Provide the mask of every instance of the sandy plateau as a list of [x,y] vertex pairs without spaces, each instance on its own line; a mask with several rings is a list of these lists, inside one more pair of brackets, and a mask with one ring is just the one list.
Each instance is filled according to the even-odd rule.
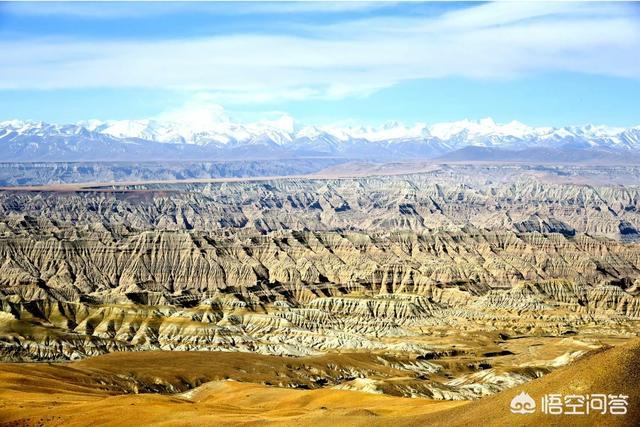
[[[255,384],[269,371],[289,378],[287,364],[311,366],[321,361],[308,360],[291,362],[284,359],[244,354],[229,355],[222,353],[174,353],[164,352],[112,354],[70,364],[0,365],[0,415],[4,425],[55,425],[60,426],[149,424],[156,425],[396,425],[400,426],[429,425],[455,426],[472,425],[585,425],[628,426],[637,425],[640,400],[637,392],[640,388],[640,341],[634,340],[626,344],[596,351],[548,375],[524,385],[472,403],[467,401],[438,401],[421,398],[410,399],[353,391],[337,390],[333,387],[314,390],[299,390]],[[625,393],[630,396],[629,411],[625,416],[607,415],[565,417],[541,414],[516,415],[509,412],[509,402],[522,389],[536,397],[548,393],[588,393],[594,390],[604,393]],[[170,394],[153,392],[154,384],[172,384],[177,388],[193,386],[189,381],[207,381],[189,391]],[[239,374],[243,381],[212,379]]]

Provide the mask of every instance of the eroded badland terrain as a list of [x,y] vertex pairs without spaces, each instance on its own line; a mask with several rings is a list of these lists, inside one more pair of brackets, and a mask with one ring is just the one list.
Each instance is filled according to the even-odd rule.
[[177,425],[215,423],[459,425],[468,424],[567,424],[567,417],[510,415],[509,403],[516,393],[610,393],[630,395],[627,416],[572,417],[571,424],[633,425],[638,417],[640,292],[640,168],[628,166],[410,165],[342,164],[312,176],[252,179],[76,184],[0,190],[0,358],[0,420],[11,425],[50,425],[116,424],[140,422]]

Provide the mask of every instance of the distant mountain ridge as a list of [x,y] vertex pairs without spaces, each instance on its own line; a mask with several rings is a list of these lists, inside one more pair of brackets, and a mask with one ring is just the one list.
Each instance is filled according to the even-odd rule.
[[[0,161],[97,161],[210,160],[315,157],[338,157],[360,159],[446,158],[460,149],[461,153],[452,157],[460,160],[475,160],[474,153],[486,160],[487,156],[514,157],[503,152],[544,149],[552,159],[554,151],[569,153],[575,151],[592,153],[579,158],[599,158],[598,152],[613,153],[613,158],[636,159],[640,150],[640,126],[626,128],[590,125],[557,128],[549,127],[531,127],[516,121],[506,124],[497,124],[492,119],[470,120],[429,125],[420,123],[410,126],[392,122],[378,128],[364,127],[308,126],[298,128],[288,115],[277,120],[242,124],[224,121],[195,126],[156,120],[89,121],[73,124],[53,124],[41,122],[16,120],[0,122]],[[469,150],[468,147],[479,147],[487,150]]]

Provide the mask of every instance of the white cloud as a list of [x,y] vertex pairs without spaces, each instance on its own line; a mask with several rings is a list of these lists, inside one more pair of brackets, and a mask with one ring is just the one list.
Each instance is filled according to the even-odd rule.
[[362,96],[405,80],[457,76],[481,79],[511,78],[541,72],[568,71],[640,78],[640,23],[636,4],[522,3],[490,3],[453,11],[436,17],[385,17],[355,20],[338,24],[297,27],[301,35],[270,35],[240,34],[156,41],[89,41],[60,39],[37,39],[0,42],[0,89],[44,89],[100,87],[137,87],[174,89],[209,93],[214,102],[224,104],[257,103],[284,100]]
[[229,123],[230,119],[222,106],[213,102],[212,97],[206,93],[195,93],[184,104],[176,108],[170,108],[154,118],[163,121],[179,123],[187,125],[192,129],[196,130],[203,129],[209,129],[212,123]]

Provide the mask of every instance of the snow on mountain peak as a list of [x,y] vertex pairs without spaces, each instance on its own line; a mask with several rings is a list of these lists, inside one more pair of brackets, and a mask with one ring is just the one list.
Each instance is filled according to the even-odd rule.
[[226,119],[192,122],[153,119],[100,121],[92,120],[69,125],[59,125],[40,122],[15,120],[0,122],[0,140],[41,141],[45,144],[60,137],[65,143],[82,145],[86,140],[100,140],[115,144],[119,142],[140,145],[147,141],[169,144],[182,144],[207,147],[212,150],[224,150],[225,146],[236,147],[249,145],[268,146],[271,153],[276,152],[281,147],[289,151],[302,150],[306,152],[320,151],[328,154],[347,153],[352,156],[364,155],[371,156],[382,153],[422,152],[432,156],[469,146],[479,146],[508,149],[518,149],[530,147],[564,148],[633,149],[640,148],[640,127],[625,128],[591,125],[556,128],[548,127],[531,127],[517,121],[501,124],[490,118],[427,125],[423,123],[408,125],[398,122],[389,122],[377,127],[332,125],[296,127],[296,123],[292,117],[286,114],[271,120],[264,120],[246,124],[235,123]]
[[259,122],[268,127],[272,127],[276,129],[281,130],[290,134],[294,133],[295,124],[294,119],[290,115],[284,114],[279,118],[275,120],[271,121],[267,121]]
[[354,139],[359,139],[378,142],[400,140],[411,138],[422,138],[428,136],[427,126],[422,123],[418,123],[411,127],[408,127],[398,122],[388,122],[379,127],[366,127],[362,126],[352,127],[328,126],[310,126],[304,128],[295,136],[313,138],[323,134],[329,135],[334,138],[341,141],[346,141]]
[[478,121],[473,121],[467,119],[455,122],[434,124],[429,129],[432,135],[443,140],[449,140],[464,133],[469,136],[480,137],[486,137],[491,136],[524,138],[546,130],[546,128],[533,128],[515,120],[506,124],[497,124],[492,118],[485,118]]

